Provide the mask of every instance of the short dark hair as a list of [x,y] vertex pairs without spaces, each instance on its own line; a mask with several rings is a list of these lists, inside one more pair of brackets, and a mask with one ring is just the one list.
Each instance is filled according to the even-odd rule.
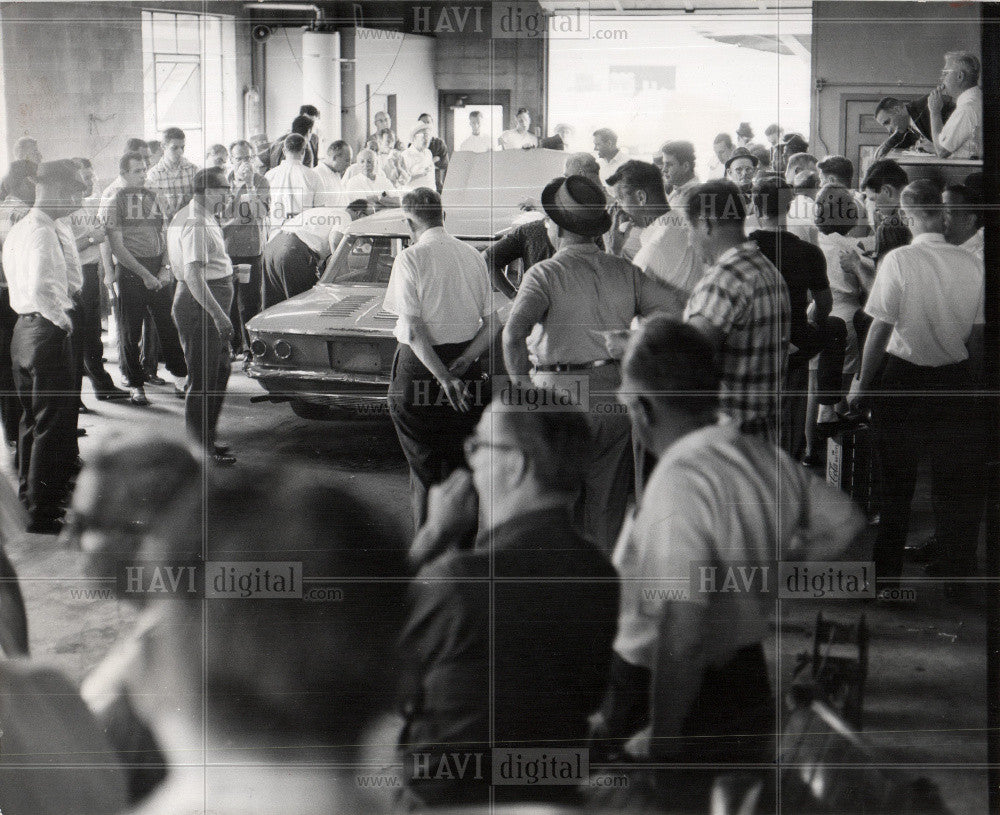
[[770,152],[768,148],[759,144],[752,144],[747,147],[750,154],[754,156],[758,161],[758,168],[769,168],[771,164]]
[[965,184],[952,184],[945,187],[944,192],[958,199],[956,202],[964,212],[975,217],[977,226],[981,226],[983,220],[981,191]]
[[209,189],[215,189],[228,188],[229,184],[223,168],[217,167],[210,167],[198,171],[195,175],[193,181],[194,190],[195,194],[203,194]]
[[418,120],[422,120],[426,117],[428,119],[432,119],[431,114],[425,112],[420,114],[417,118]]
[[401,206],[404,212],[413,216],[423,224],[440,224],[443,220],[443,212],[441,198],[437,192],[427,187],[418,187],[404,194],[402,198]]
[[659,169],[653,164],[637,160],[629,160],[620,165],[614,174],[607,179],[606,184],[611,187],[621,183],[632,190],[642,190],[651,198],[656,201],[665,200],[662,175]]
[[701,219],[742,229],[746,216],[746,211],[739,188],[733,182],[726,179],[716,179],[704,183],[694,188],[688,196],[685,212],[690,222],[695,225]]
[[680,164],[689,163],[693,169],[696,159],[694,146],[690,141],[675,140],[666,142],[660,149],[661,153],[672,155]]
[[305,104],[300,106],[299,115],[309,116],[314,119],[316,118],[320,118],[320,112],[318,108],[310,104]]
[[162,150],[162,143],[158,140],[150,140],[146,142],[146,145],[151,152],[155,152],[157,150]]
[[296,134],[304,136],[308,134],[314,125],[313,119],[308,116],[300,115],[293,119],[290,130],[292,134]]
[[287,562],[301,564],[302,576],[341,580],[342,594],[335,603],[251,596],[235,599],[172,598],[158,602],[162,622],[152,634],[152,646],[171,656],[189,681],[197,681],[207,707],[208,727],[222,735],[280,748],[288,744],[357,745],[364,728],[381,712],[391,708],[395,689],[394,644],[405,616],[408,569],[404,561],[402,533],[383,510],[342,479],[320,476],[306,468],[268,460],[244,470],[217,473],[204,494],[200,482],[177,501],[176,510],[141,551],[144,561],[185,560],[212,562]]
[[129,171],[131,162],[134,161],[138,161],[145,165],[145,158],[137,151],[130,151],[125,153],[124,153],[119,162],[119,169],[120,173],[125,173]]
[[706,418],[718,410],[718,398],[721,375],[715,350],[709,340],[693,326],[663,314],[654,314],[644,321],[631,338],[623,360],[623,371],[642,389],[640,396],[697,418]]
[[237,139],[230,144],[228,149],[231,154],[236,147],[241,146],[245,146],[251,153],[252,157],[255,151],[253,146],[248,140],[244,139]]
[[900,205],[906,209],[918,211],[925,215],[941,215],[943,211],[942,191],[940,186],[929,179],[917,179],[906,185],[900,193]]
[[180,140],[185,141],[186,139],[184,132],[182,129],[175,127],[168,127],[163,132],[163,142],[165,143],[174,140]]
[[854,166],[850,159],[840,155],[828,155],[817,163],[818,170],[826,175],[831,175],[846,186],[850,186],[853,178]]
[[360,198],[351,201],[345,208],[350,212],[357,212],[367,214],[369,209],[368,199]]
[[135,137],[127,139],[124,152],[133,152],[140,151],[144,149],[148,149],[148,145],[146,141],[140,138]]
[[71,160],[75,163],[82,169],[92,169],[93,165],[90,159],[86,157],[75,157]]
[[787,213],[791,204],[792,191],[783,177],[775,173],[769,173],[757,178],[752,185],[751,198],[754,208],[760,215],[771,218],[776,218]]
[[810,190],[819,189],[819,176],[816,172],[799,173],[795,178],[793,185],[794,190],[798,191],[803,190]]
[[301,135],[297,133],[290,133],[283,141],[282,146],[285,152],[297,154],[301,153],[305,150],[306,142],[305,138]]
[[782,129],[777,123],[773,123],[768,125],[764,132],[766,136],[769,136],[776,133],[780,133]]
[[814,207],[814,222],[819,232],[825,235],[834,234],[847,235],[852,229],[858,225],[861,213],[861,208],[851,192],[845,187],[829,185],[820,190],[815,200]]
[[905,170],[894,159],[882,159],[873,163],[869,168],[860,187],[862,190],[869,189],[876,193],[881,192],[884,185],[890,185],[901,191],[909,182],[909,178]]
[[881,99],[876,106],[874,113],[875,115],[884,110],[895,110],[904,104],[901,101],[894,97],[888,96]]
[[7,195],[17,195],[25,204],[34,204],[34,181],[38,166],[33,162],[23,159],[19,159],[11,162],[3,179],[2,185]]
[[[592,445],[592,433],[585,414],[577,411],[505,410],[501,408],[492,413],[516,445],[527,456],[532,473],[544,492],[575,493],[581,488],[585,462]],[[520,395],[525,404],[543,404],[546,397],[543,388],[525,388]]]
[[802,135],[797,133],[786,134],[782,143],[784,155],[791,156],[796,154],[808,152],[808,143]]
[[327,149],[327,154],[331,155],[336,152],[343,149],[347,149],[351,155],[353,152],[350,146],[345,140],[339,139],[330,143]]
[[528,113],[530,116],[530,111],[527,107],[523,107],[523,106],[518,108],[516,114],[514,115],[519,115],[522,113]]
[[728,133],[719,133],[713,140],[713,145],[720,142],[725,142],[730,148],[733,147],[733,143],[732,138]]

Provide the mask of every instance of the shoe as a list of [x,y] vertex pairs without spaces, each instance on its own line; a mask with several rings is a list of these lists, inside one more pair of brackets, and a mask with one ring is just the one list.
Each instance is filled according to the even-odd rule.
[[150,404],[148,399],[142,386],[134,387],[129,389],[130,394],[129,399],[133,405],[142,406],[147,406]]
[[174,384],[174,393],[177,398],[182,400],[186,399],[187,391],[187,379],[177,379]]
[[129,398],[129,391],[112,385],[108,388],[102,389],[96,392],[96,398],[100,401],[117,400]]
[[817,424],[822,425],[836,424],[840,422],[842,418],[836,413],[835,406],[829,405],[820,405],[818,413]]
[[87,430],[84,428],[77,428],[76,435],[79,439],[80,438],[87,436]]
[[84,404],[85,403],[80,402],[78,406],[78,412],[82,415],[91,414],[93,411]]
[[224,455],[230,453],[230,446],[225,444],[218,444],[218,443],[213,446],[213,453],[219,455],[219,454]]
[[146,376],[147,383],[158,386],[163,386],[167,384],[166,380],[156,375]]
[[810,467],[823,467],[825,464],[825,458],[815,454],[811,454],[804,457],[800,462],[803,466]]
[[31,534],[58,535],[61,531],[64,525],[62,519],[44,517],[30,520],[25,530]]
[[216,466],[222,467],[231,466],[236,463],[236,457],[228,453],[213,452],[211,459]]

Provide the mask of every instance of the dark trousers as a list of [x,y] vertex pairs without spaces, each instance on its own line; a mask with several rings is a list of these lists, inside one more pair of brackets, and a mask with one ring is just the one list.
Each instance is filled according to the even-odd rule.
[[945,566],[954,577],[976,575],[976,549],[985,496],[986,469],[983,433],[986,413],[980,399],[968,392],[972,382],[968,362],[938,367],[921,367],[889,354],[873,410],[874,423],[882,476],[881,516],[874,548],[876,576],[892,579],[900,576],[919,464],[926,455],[931,462],[935,538],[946,560]]
[[[178,282],[172,309],[187,366],[188,388],[185,405],[185,421],[189,435],[210,454],[215,443],[217,427],[231,370],[228,345],[221,336],[212,318],[196,300],[184,282]],[[231,278],[208,281],[209,291],[227,315],[233,299],[233,283]]]
[[246,330],[246,323],[260,312],[263,293],[263,255],[249,257],[241,256],[231,256],[232,265],[248,264],[251,268],[250,283],[241,283],[234,280],[235,294],[230,311],[230,315],[234,328],[232,343],[233,350],[237,353],[249,349],[250,340]]
[[297,236],[284,232],[279,232],[266,244],[263,256],[264,271],[263,304],[265,309],[310,289],[317,282],[318,256],[309,249]]
[[833,405],[840,401],[847,332],[844,321],[835,317],[828,317],[823,327],[809,323],[796,342],[797,351],[789,355],[786,377],[782,395],[781,446],[795,458],[799,459],[804,455],[808,397],[809,367],[812,358],[818,356],[818,404]]
[[101,335],[101,281],[99,265],[95,263],[83,265],[83,286],[80,297],[79,326],[75,322],[73,335],[75,354],[79,361],[79,377],[86,375],[90,380],[96,392],[107,391],[114,387],[114,381],[104,367],[103,359],[104,351]]
[[19,436],[19,430],[22,411],[15,384],[11,358],[11,345],[14,329],[18,316],[10,306],[8,289],[5,284],[0,290],[0,419],[2,423],[6,442],[16,442]]
[[[466,414],[455,411],[448,402],[437,381],[408,345],[400,344],[394,358],[388,400],[389,413],[410,469],[411,499],[415,530],[426,521],[427,494],[430,487],[445,480],[455,469],[465,466],[463,442],[473,431],[489,399],[488,383],[480,377],[481,369],[478,361],[471,366],[463,377],[472,390],[472,406]],[[466,347],[464,343],[435,346],[435,350],[445,366],[457,358]]]
[[[147,288],[137,275],[119,264],[116,269],[119,292],[119,349],[122,374],[128,387],[140,387],[147,381],[147,372],[140,359],[140,346],[144,322],[147,312],[152,315],[164,360],[170,373],[177,377],[183,377],[188,373],[177,330],[171,318],[172,285],[153,291]],[[161,258],[137,258],[142,265],[154,275],[160,272]]]
[[74,392],[69,336],[66,332],[37,313],[20,316],[14,328],[11,351],[15,384],[23,413],[21,418],[18,451],[19,495],[33,518],[55,518],[63,514],[58,504],[66,495],[71,463],[76,458],[74,421],[78,413],[77,396]]
[[161,354],[161,347],[157,327],[151,311],[148,307],[144,313],[142,322],[140,359],[142,368],[145,373],[145,380],[148,381],[157,375]]

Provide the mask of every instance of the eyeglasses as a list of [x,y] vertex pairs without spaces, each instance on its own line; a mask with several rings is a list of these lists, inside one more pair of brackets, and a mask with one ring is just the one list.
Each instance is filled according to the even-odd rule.
[[515,445],[495,443],[475,436],[469,436],[463,443],[463,448],[466,459],[471,459],[472,456],[482,448],[489,448],[498,450],[521,451],[521,449]]

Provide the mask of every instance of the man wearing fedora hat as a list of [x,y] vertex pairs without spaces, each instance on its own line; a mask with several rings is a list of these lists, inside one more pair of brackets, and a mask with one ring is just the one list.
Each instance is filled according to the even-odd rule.
[[[502,337],[506,367],[515,384],[531,384],[573,394],[588,394],[589,406],[581,399],[577,409],[587,410],[595,442],[575,514],[584,531],[607,552],[611,550],[624,518],[631,471],[631,449],[628,416],[614,409],[616,389],[620,381],[620,365],[607,351],[607,334],[628,329],[634,317],[670,308],[674,302],[671,291],[624,259],[607,254],[595,245],[594,239],[608,231],[611,221],[602,187],[589,178],[575,175],[555,179],[544,188],[541,196],[550,241],[557,250],[552,257],[535,264],[525,273]],[[526,341],[538,325],[541,329],[529,348]]]
[[755,174],[759,161],[749,150],[743,147],[737,147],[725,163],[725,177],[736,185],[745,198],[748,198],[752,188]]
[[9,232],[3,246],[3,268],[8,282],[11,308],[19,315],[12,334],[11,353],[14,383],[22,408],[18,449],[19,495],[29,512],[28,532],[54,534],[61,528],[70,477],[77,458],[75,429],[78,395],[72,375],[69,336],[72,330],[71,312],[84,281],[74,233],[63,218],[81,207],[85,186],[77,166],[69,159],[44,163],[38,166],[34,207]]

